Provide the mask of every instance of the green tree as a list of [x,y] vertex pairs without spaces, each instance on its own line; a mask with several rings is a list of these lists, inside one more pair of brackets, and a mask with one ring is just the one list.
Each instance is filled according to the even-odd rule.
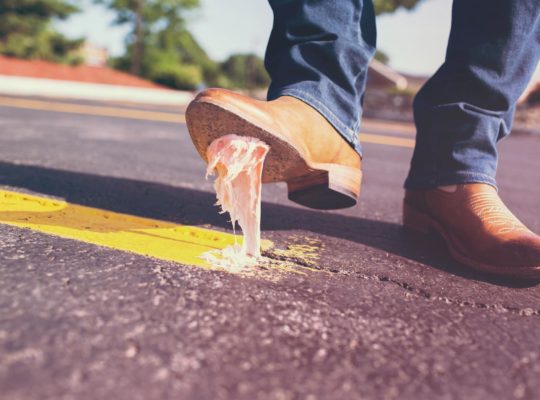
[[[186,27],[185,12],[200,5],[200,0],[92,0],[96,3],[104,5],[116,14],[115,24],[131,26],[130,32],[126,39],[126,54],[112,61],[112,66],[178,89],[194,89],[202,85],[252,89],[267,86],[270,81],[261,58],[251,54],[235,54],[220,65],[212,60],[198,43]],[[400,7],[411,8],[420,0],[375,0],[378,13],[390,12]],[[384,53],[378,53],[377,58],[385,63],[389,60]]]
[[376,14],[378,15],[386,13],[391,13],[395,11],[400,8],[404,8],[409,10],[414,8],[418,3],[422,2],[422,0],[375,0],[373,1]]
[[223,73],[230,81],[230,87],[252,89],[260,88],[268,86],[270,82],[270,79],[264,66],[263,60],[259,57],[253,54],[237,54],[229,57],[226,61],[222,63],[221,68]]
[[77,57],[72,53],[82,44],[83,40],[71,40],[56,32],[51,27],[51,22],[55,19],[64,19],[79,11],[75,4],[75,0],[0,0],[0,53],[21,58],[38,58],[58,62],[77,61]]
[[154,34],[150,38],[153,48],[166,53],[175,55],[176,62],[180,63],[187,66],[198,67],[202,78],[199,84],[203,81],[209,85],[214,85],[218,83],[221,77],[221,72],[218,64],[210,58],[203,48],[199,44],[190,32],[185,27],[183,24],[170,24]]
[[127,41],[131,58],[130,63],[130,70],[133,74],[141,75],[142,71],[142,67],[148,42],[156,38],[151,38],[158,31],[164,30],[162,28],[177,30],[185,25],[185,21],[183,15],[185,11],[199,6],[199,0],[94,0],[95,3],[104,5],[109,9],[116,13],[116,18],[114,23],[118,25],[129,25],[131,28]]
[[[147,35],[144,40],[145,48],[140,65],[140,75],[159,83],[178,89],[192,90],[200,86],[204,82],[208,85],[220,85],[223,81],[219,65],[210,58],[190,33],[180,24],[165,25],[158,30]],[[113,67],[124,70],[130,71],[135,47],[133,43],[127,46],[126,53],[113,61]]]
[[212,60],[187,29],[184,15],[186,10],[198,7],[200,0],[142,0],[93,0],[97,3],[103,4],[117,13],[116,24],[129,24],[132,29],[127,39],[126,54],[112,61],[113,66],[130,72],[174,88],[192,90],[204,84],[215,86],[226,86],[228,82],[221,72],[219,64]]
[[384,51],[377,49],[377,50],[374,57],[376,60],[384,64],[388,64],[390,60],[389,57]]

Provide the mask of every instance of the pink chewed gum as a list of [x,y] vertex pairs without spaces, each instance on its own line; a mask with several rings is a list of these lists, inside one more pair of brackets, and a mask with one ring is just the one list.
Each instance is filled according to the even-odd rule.
[[207,254],[203,257],[213,264],[232,267],[246,264],[246,260],[260,257],[260,234],[262,171],[265,158],[269,150],[269,146],[256,138],[246,137],[231,134],[219,138],[212,142],[206,153],[208,162],[207,177],[217,171],[217,177],[214,184],[217,197],[217,204],[221,207],[222,211],[230,214],[233,227],[238,223],[244,235],[243,245],[241,249],[227,248],[217,257]]

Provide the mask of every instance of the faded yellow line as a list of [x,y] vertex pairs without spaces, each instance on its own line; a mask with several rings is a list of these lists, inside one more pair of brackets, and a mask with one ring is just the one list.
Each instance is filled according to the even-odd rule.
[[[221,249],[234,243],[234,236],[230,234],[201,228],[107,211],[20,193],[0,190],[0,223],[66,238],[159,259],[207,268],[212,268],[199,257],[202,253],[215,249]],[[264,240],[263,249],[272,248],[272,242]]]
[[172,113],[138,110],[115,107],[108,107],[76,104],[61,102],[56,102],[0,97],[0,106],[56,112],[103,116],[143,120],[157,121],[177,123],[185,123],[185,116],[179,113],[177,114]]
[[[159,121],[177,123],[185,123],[185,116],[180,114],[176,114],[164,112],[158,112],[138,110],[132,110],[121,108],[71,104],[71,103],[56,102],[0,97],[0,106],[48,111],[113,117],[153,121]],[[396,137],[392,136],[363,133],[360,136],[361,141],[365,143],[369,143],[409,148],[413,148],[415,141],[414,139]],[[384,123],[378,122],[378,126],[382,127]],[[390,123],[394,128],[397,124]]]
[[363,143],[367,143],[385,145],[408,148],[414,148],[416,140],[412,139],[390,136],[372,134],[362,133],[360,135],[360,141]]
[[403,135],[416,135],[416,128],[414,124],[410,123],[401,122],[397,122],[378,120],[367,119],[362,121],[362,128],[365,130],[373,130],[385,131],[391,133]]

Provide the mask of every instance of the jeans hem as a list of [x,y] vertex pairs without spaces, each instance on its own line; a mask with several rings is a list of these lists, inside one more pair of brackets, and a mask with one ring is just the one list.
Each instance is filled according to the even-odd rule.
[[494,177],[482,173],[463,171],[459,171],[453,173],[442,175],[435,177],[408,177],[406,180],[404,185],[405,189],[429,189],[441,186],[445,186],[458,184],[477,183],[485,183],[497,189],[497,184]]
[[[326,105],[309,93],[302,90],[290,88],[284,88],[276,91],[270,92],[269,91],[267,96],[268,100],[273,100],[281,96],[290,96],[298,99],[306,103],[320,113],[338,132],[353,148],[362,157],[362,148],[358,138],[356,131],[350,128],[337,117],[335,113],[330,110]],[[355,123],[355,128],[359,127],[359,121]]]

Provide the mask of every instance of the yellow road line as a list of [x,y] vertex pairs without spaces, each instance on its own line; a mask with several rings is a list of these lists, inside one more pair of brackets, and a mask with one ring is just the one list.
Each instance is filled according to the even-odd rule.
[[386,145],[409,148],[414,148],[415,144],[415,140],[413,139],[373,134],[361,133],[360,136],[360,140],[362,143],[366,143]]
[[[185,123],[185,116],[180,114],[176,114],[165,112],[158,112],[99,106],[73,104],[69,103],[43,101],[0,97],[0,106],[58,112],[83,114],[90,115],[115,117],[141,120],[171,122],[174,123]],[[361,141],[365,143],[379,144],[386,145],[409,148],[413,148],[415,143],[414,139],[374,134],[362,133],[360,136]],[[399,125],[392,123],[386,127],[391,126],[395,128]],[[383,126],[383,122],[376,122],[379,127]]]
[[362,121],[362,128],[366,130],[370,130],[374,129],[380,131],[403,135],[416,135],[416,129],[415,125],[411,123],[401,122],[397,122],[378,120],[367,119]]
[[[212,268],[199,257],[202,253],[215,249],[221,249],[234,243],[234,235],[217,231],[117,213],[68,203],[61,201],[7,191],[0,190],[0,223],[18,227],[27,228],[44,233],[119,250],[170,261],[207,268]],[[272,247],[272,243],[266,240],[262,242],[264,250]]]
[[129,109],[116,107],[110,107],[87,105],[76,104],[60,102],[54,102],[3,97],[0,97],[0,106],[47,111],[81,114],[99,116],[115,117],[132,119],[180,123],[185,123],[185,119],[184,115],[171,113]]

